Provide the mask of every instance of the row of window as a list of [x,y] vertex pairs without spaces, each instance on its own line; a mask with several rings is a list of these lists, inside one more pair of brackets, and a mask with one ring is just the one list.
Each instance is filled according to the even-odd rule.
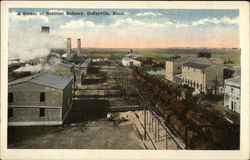
[[201,83],[200,85],[197,81],[197,83],[194,81],[187,79],[183,78],[182,81],[189,86],[197,88],[201,90],[202,90],[203,87]]
[[[204,74],[204,70],[200,70],[202,74],[203,72]],[[196,71],[195,67],[194,69],[193,67],[193,71]],[[188,71],[190,68],[191,67],[188,67]],[[184,66],[183,67],[184,69]],[[199,70],[199,69],[198,68],[198,70]]]
[[[39,108],[39,117],[44,117],[45,115],[45,108]],[[12,118],[13,116],[13,108],[9,108],[8,111],[8,118]]]
[[[13,92],[9,92],[8,95],[8,102],[14,102],[14,96]],[[41,92],[40,95],[40,102],[45,102],[45,92]]]

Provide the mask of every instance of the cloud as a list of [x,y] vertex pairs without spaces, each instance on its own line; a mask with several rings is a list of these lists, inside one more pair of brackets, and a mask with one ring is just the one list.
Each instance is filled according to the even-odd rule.
[[174,23],[170,21],[168,21],[164,23],[166,24],[164,25],[173,25]]
[[217,24],[238,24],[239,22],[238,17],[234,18],[224,17],[220,19],[216,18],[212,18],[208,17],[209,18],[204,18],[197,21],[192,22],[192,26],[206,25],[210,23]]
[[115,27],[126,24],[133,25],[143,25],[144,23],[138,20],[136,20],[131,18],[127,18],[125,19],[119,19],[114,23],[110,25],[113,27]]
[[138,20],[130,18],[125,18],[127,19],[118,19],[115,23],[111,24],[111,27],[126,26],[124,25],[135,26],[150,27],[156,28],[159,27],[164,27],[165,25],[160,23],[152,22],[154,23],[150,22],[145,21],[145,22]]
[[48,23],[49,22],[49,18],[45,16],[37,14],[38,15],[18,15],[18,13],[16,12],[10,12],[9,15],[10,21],[14,22],[23,21],[37,20],[41,21],[45,23]]
[[137,13],[136,16],[160,16],[163,14],[159,13],[149,12],[144,12],[142,13]]
[[190,26],[188,24],[178,23],[174,25],[176,28],[182,28]]
[[61,29],[81,29],[83,27],[103,27],[103,25],[95,24],[94,22],[86,20],[81,19],[77,20],[73,20],[64,24],[58,27]]

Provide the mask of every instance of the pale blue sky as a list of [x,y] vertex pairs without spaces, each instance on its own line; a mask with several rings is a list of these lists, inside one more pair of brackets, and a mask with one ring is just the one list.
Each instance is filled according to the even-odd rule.
[[[29,28],[30,29],[40,29],[41,25],[50,26],[52,34],[61,36],[65,38],[69,36],[76,37],[84,37],[86,46],[91,47],[102,47],[107,46],[107,43],[102,42],[108,39],[110,42],[110,47],[123,47],[133,47],[137,48],[146,47],[157,47],[162,48],[175,46],[180,47],[194,46],[201,47],[239,47],[239,26],[238,22],[239,12],[238,10],[217,10],[183,9],[64,9],[60,8],[54,9],[50,8],[42,9],[37,8],[33,9],[27,8],[9,9],[10,15],[10,28],[20,30]],[[83,12],[85,16],[17,16],[18,11],[22,14],[25,12],[46,12],[50,10],[56,10],[62,12]],[[111,16],[88,16],[86,12],[100,12],[105,11],[110,12]],[[124,13],[124,15],[118,16],[113,16],[112,11],[120,11]]]

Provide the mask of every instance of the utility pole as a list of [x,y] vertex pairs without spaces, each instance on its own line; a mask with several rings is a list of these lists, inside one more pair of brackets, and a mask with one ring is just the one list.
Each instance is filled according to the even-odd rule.
[[147,124],[146,120],[147,122],[146,117],[147,119],[146,112],[146,105],[144,105],[144,140],[146,140],[146,135],[147,137],[146,132],[147,134],[146,130],[147,126]]

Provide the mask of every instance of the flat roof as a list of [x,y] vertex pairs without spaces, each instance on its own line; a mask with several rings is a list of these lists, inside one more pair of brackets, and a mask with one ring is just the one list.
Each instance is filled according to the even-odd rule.
[[70,63],[63,62],[59,62],[58,64],[68,68],[70,68],[74,66],[74,64]]
[[42,73],[34,75],[33,75],[26,77],[15,80],[8,83],[8,85],[13,85],[24,82],[29,82],[42,85],[45,86],[58,89],[64,89],[72,80],[72,78],[63,76],[57,75],[46,73]]
[[231,79],[227,79],[226,78],[225,83],[229,84],[227,83],[238,85],[236,86],[240,86],[241,80],[241,76],[237,76],[239,77],[229,78]]
[[194,68],[203,69],[208,67],[209,65],[199,63],[191,62],[187,62],[182,65],[184,66]]

